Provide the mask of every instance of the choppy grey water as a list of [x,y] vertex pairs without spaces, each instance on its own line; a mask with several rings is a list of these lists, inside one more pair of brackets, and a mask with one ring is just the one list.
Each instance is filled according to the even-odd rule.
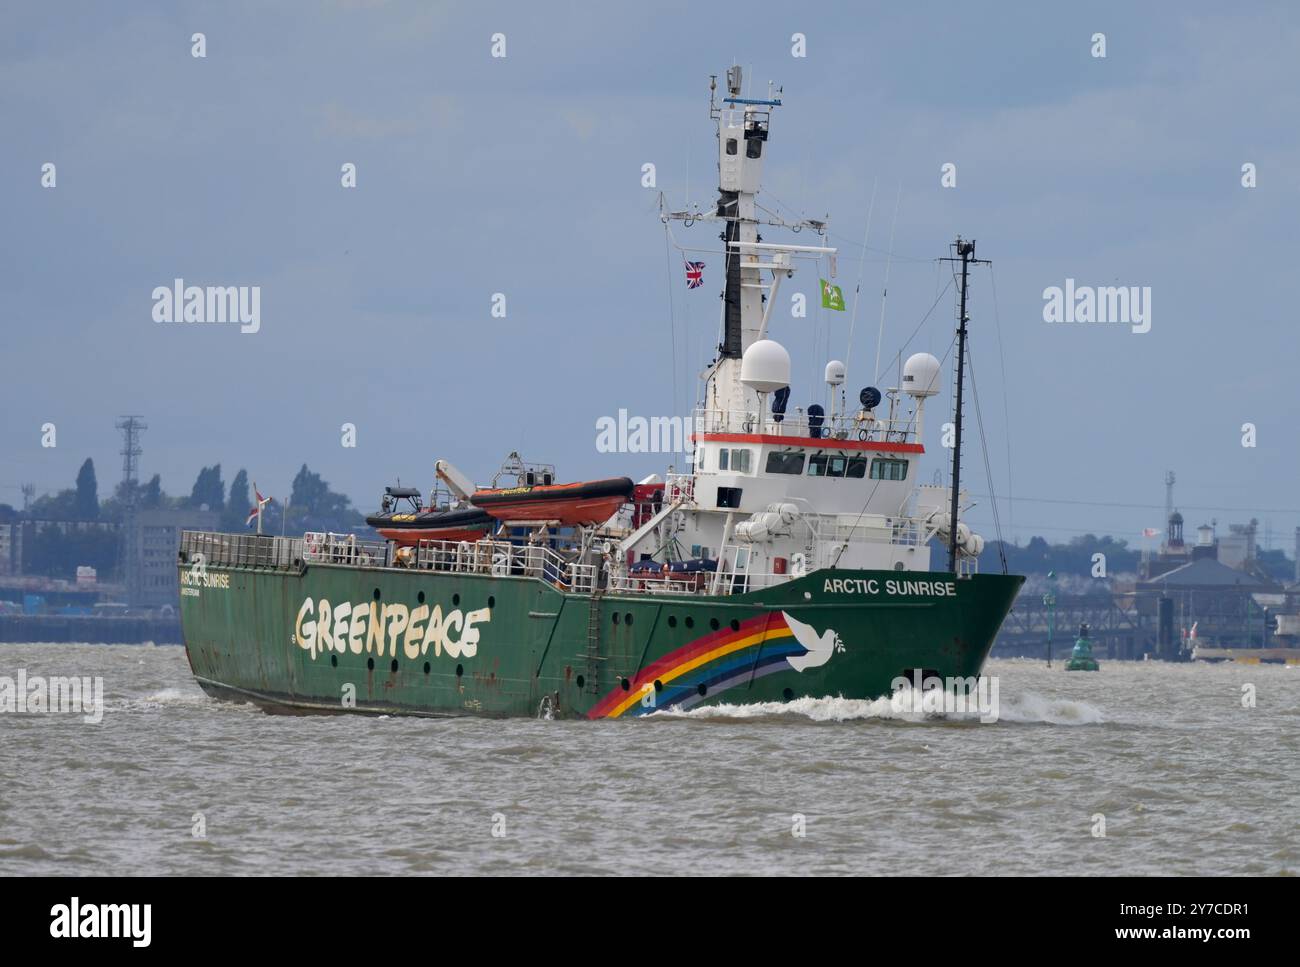
[[[103,675],[107,710],[98,726],[66,714],[0,713],[0,874],[447,874],[464,873],[827,874],[1281,874],[1300,868],[1300,668],[1108,663],[1099,674],[1068,673],[1025,661],[994,661],[987,671],[999,677],[1002,719],[996,724],[896,716],[887,704],[835,699],[723,709],[612,723],[279,716],[209,699],[192,683],[183,650],[172,646],[0,645],[0,675]],[[1243,708],[1243,685],[1254,685],[1257,707]],[[1094,836],[1097,813],[1105,816],[1105,837]]]

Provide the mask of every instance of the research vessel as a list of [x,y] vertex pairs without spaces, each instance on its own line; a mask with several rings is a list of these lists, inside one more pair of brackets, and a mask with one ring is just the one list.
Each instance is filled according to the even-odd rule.
[[[954,447],[949,485],[920,484],[925,404],[938,393],[942,364],[926,352],[907,358],[896,387],[863,387],[849,406],[846,367],[834,359],[826,365],[824,402],[791,408],[790,357],[770,329],[778,290],[800,267],[825,263],[834,278],[834,246],[762,240],[759,229],[776,228],[815,243],[827,241],[825,220],[775,221],[757,202],[778,90],[764,98],[742,97],[741,71],[732,67],[722,97],[710,81],[710,115],[717,127],[719,196],[715,207],[660,212],[674,245],[671,225],[713,225],[720,232],[723,284],[718,351],[705,370],[691,428],[692,461],[650,478],[564,483],[553,466],[529,463],[513,452],[489,487],[480,487],[445,458],[435,462],[437,484],[427,500],[414,488],[388,488],[372,538],[316,532],[295,537],[185,531],[180,550],[181,616],[188,657],[198,685],[215,697],[254,702],[270,711],[616,719],[718,704],[782,703],[810,697],[877,698],[915,676],[975,680],[1024,578],[977,572],[984,541],[961,520],[960,437]],[[962,280],[956,347],[955,429],[961,431],[962,362],[966,336],[966,274],[975,246],[959,238],[953,249]]]

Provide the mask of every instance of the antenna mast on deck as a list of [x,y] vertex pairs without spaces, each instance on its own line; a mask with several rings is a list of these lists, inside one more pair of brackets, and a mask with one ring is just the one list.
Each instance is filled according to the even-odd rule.
[[957,336],[956,381],[954,411],[954,437],[950,515],[951,525],[949,531],[949,570],[957,574],[960,476],[963,394],[967,325],[968,269],[971,264],[992,264],[987,260],[974,259],[975,240],[963,240],[959,235],[954,244],[957,257],[943,260],[961,262],[961,273],[959,317]]

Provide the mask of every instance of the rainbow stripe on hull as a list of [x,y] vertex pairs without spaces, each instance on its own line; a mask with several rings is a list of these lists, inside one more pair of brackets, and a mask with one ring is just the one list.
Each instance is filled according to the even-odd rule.
[[642,672],[610,692],[586,713],[590,719],[632,717],[668,709],[685,710],[736,685],[746,684],[766,675],[792,669],[789,658],[807,655],[810,650],[797,641],[784,613],[779,611],[766,613],[704,636],[668,653],[645,668]]

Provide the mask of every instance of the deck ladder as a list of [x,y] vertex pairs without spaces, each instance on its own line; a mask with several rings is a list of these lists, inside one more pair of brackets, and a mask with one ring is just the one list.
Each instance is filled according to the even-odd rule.
[[586,676],[584,691],[590,694],[599,694],[599,662],[606,660],[599,653],[600,645],[601,607],[602,589],[594,588],[590,596],[588,635],[586,655]]

